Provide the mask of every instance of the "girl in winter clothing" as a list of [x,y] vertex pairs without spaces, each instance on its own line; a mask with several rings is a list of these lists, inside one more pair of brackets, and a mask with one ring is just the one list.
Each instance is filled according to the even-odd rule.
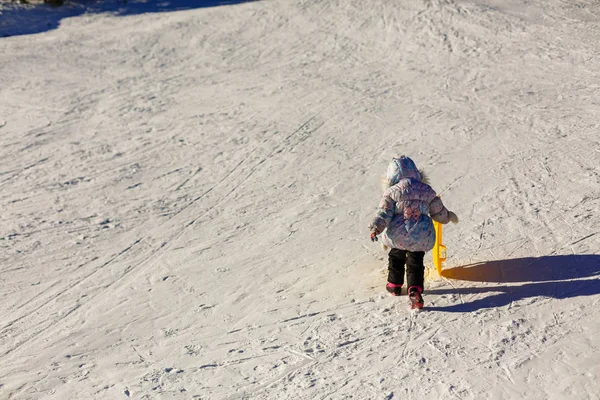
[[451,221],[457,223],[459,218],[452,212],[448,211],[434,190],[427,184],[424,175],[409,157],[402,156],[398,158],[393,158],[387,168],[386,187],[376,215],[369,226],[371,233],[371,240],[377,240],[377,235],[382,234],[382,243],[391,249],[389,255],[387,291],[394,295],[399,295],[404,281],[405,263],[409,297],[414,307],[422,308],[423,304],[422,293],[423,293],[424,269],[423,259],[426,252],[433,248],[435,241],[435,232],[432,219],[444,225]]

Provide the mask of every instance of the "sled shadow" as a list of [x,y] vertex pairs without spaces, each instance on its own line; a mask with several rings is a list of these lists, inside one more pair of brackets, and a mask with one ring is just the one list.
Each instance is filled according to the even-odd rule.
[[500,307],[508,305],[515,301],[535,297],[546,297],[561,299],[583,296],[590,296],[600,294],[600,255],[566,255],[564,256],[551,256],[536,258],[525,258],[485,262],[458,267],[442,271],[442,276],[449,279],[466,281],[500,283],[515,283],[524,282],[524,285],[499,285],[479,287],[461,287],[454,289],[432,289],[427,293],[440,295],[449,294],[460,294],[464,300],[464,295],[489,295],[472,301],[440,307],[428,307],[429,310],[452,312],[470,312],[485,308]]
[[259,0],[200,0],[196,1],[190,0],[106,0],[102,1],[86,0],[71,0],[60,6],[54,6],[45,4],[35,5],[8,4],[3,6],[0,12],[0,38],[5,37],[41,33],[58,28],[63,19],[78,16],[83,14],[106,13],[121,16],[134,15],[146,13],[153,13],[168,12],[239,4]]

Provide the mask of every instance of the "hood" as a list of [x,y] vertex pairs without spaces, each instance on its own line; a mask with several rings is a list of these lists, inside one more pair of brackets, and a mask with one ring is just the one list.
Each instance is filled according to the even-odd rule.
[[388,166],[387,171],[387,182],[390,187],[397,184],[401,179],[410,178],[420,181],[422,181],[422,175],[411,158],[404,156],[397,158],[393,158]]

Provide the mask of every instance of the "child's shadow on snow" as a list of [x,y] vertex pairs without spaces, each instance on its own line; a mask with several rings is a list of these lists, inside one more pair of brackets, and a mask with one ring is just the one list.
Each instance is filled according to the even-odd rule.
[[[469,312],[487,308],[506,306],[517,300],[542,296],[559,299],[600,294],[600,255],[566,255],[535,258],[525,258],[506,260],[492,261],[458,267],[442,271],[442,276],[454,280],[481,282],[513,283],[524,282],[524,285],[503,285],[479,287],[461,287],[454,289],[429,289],[426,293],[439,295],[452,294],[458,294],[463,295],[464,303],[442,306],[430,306],[429,310],[452,312]],[[479,294],[475,300],[469,301],[465,295],[474,295]]]

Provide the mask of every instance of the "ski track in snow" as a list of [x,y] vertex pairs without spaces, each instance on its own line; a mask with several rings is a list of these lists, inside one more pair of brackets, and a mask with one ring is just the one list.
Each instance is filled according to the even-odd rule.
[[[599,399],[600,209],[599,85],[600,13],[593,0],[566,1],[426,0],[411,2],[336,0],[286,2],[275,0],[131,15],[90,12],[75,16],[68,7],[58,28],[0,39],[0,375],[0,399],[347,399],[433,398],[438,399]],[[384,294],[386,254],[368,241],[367,225],[380,199],[379,179],[391,156],[411,155],[462,222],[444,227],[444,238],[449,254],[443,278],[428,270],[424,311],[412,314],[405,299]],[[7,3],[0,4],[0,18],[16,15]]]

